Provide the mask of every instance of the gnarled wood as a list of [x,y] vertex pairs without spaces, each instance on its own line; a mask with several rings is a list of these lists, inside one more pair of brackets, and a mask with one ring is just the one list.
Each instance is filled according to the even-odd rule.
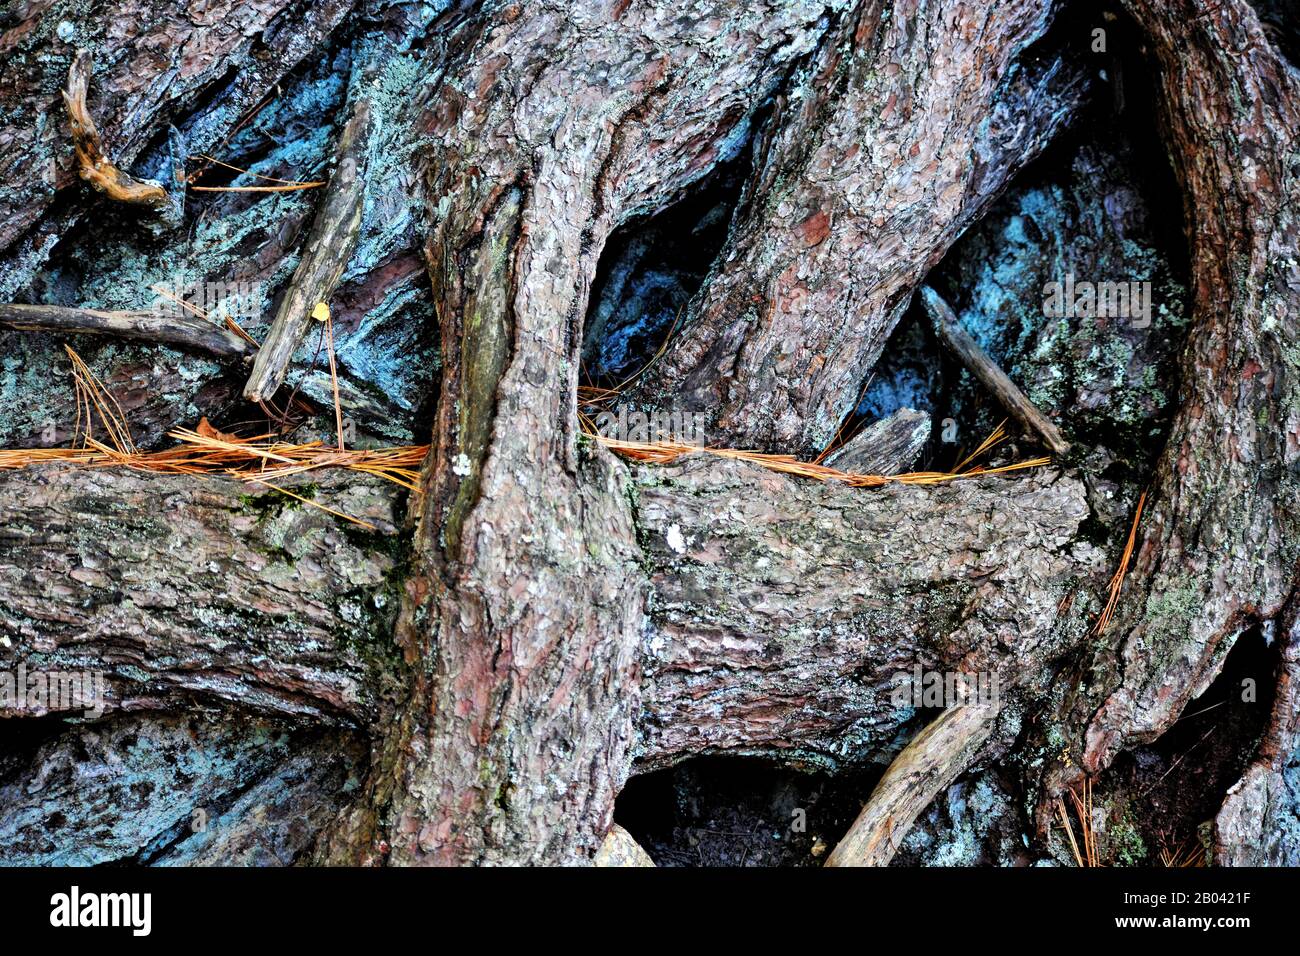
[[1124,745],[1156,737],[1212,681],[1235,638],[1252,624],[1274,617],[1291,591],[1300,550],[1300,488],[1295,477],[1300,455],[1300,271],[1294,252],[1300,240],[1300,75],[1270,47],[1251,8],[1240,0],[1205,7],[1187,0],[1163,3],[1134,0],[1127,5],[1147,33],[1158,72],[1164,131],[1184,193],[1192,260],[1193,326],[1183,358],[1181,406],[1159,464],[1127,587],[1101,656],[1111,674],[1108,695],[1087,726],[1085,764],[1089,771],[1106,765]]

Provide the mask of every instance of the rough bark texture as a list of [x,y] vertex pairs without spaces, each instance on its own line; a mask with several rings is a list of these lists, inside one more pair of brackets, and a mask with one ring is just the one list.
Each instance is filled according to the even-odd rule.
[[916,463],[930,437],[931,431],[930,416],[913,409],[903,408],[892,415],[863,428],[824,460],[827,465],[843,471],[864,474],[893,475],[909,471]]
[[[703,173],[795,59],[815,47],[819,19],[833,11],[822,3],[764,4],[742,10],[703,2],[690,18],[657,6],[543,5],[491,7],[457,27],[444,70],[458,79],[426,107],[433,150],[425,192],[441,199],[428,252],[442,332],[444,362],[437,435],[416,536],[417,561],[398,637],[412,660],[437,652],[432,674],[420,674],[413,691],[412,721],[394,766],[377,772],[398,774],[389,837],[393,862],[589,862],[610,823],[614,797],[627,773],[644,598],[622,468],[601,454],[585,464],[575,446],[574,375],[596,252],[617,224],[662,205]],[[665,56],[671,48],[689,49],[688,58]]]
[[[6,276],[0,298],[9,298],[8,282],[21,289],[62,232],[80,216],[41,221],[59,189],[76,176],[70,142],[62,137],[60,93],[73,52],[68,43],[99,41],[111,56],[97,58],[95,82],[90,101],[99,130],[118,165],[126,167],[136,159],[167,110],[192,104],[206,86],[238,66],[219,110],[229,113],[211,126],[206,137],[189,139],[191,150],[208,150],[296,64],[315,49],[354,6],[337,0],[302,6],[276,0],[253,4],[220,1],[192,14],[188,4],[103,0],[76,14],[55,2],[28,3],[5,23],[0,41],[7,109],[0,138],[0,250],[10,251],[20,272]],[[110,30],[110,24],[131,25],[120,33]],[[58,58],[41,55],[51,49],[60,51]]]
[[386,482],[326,477],[314,492],[298,482],[287,487],[384,529],[376,534],[350,532],[330,515],[259,486],[218,479],[200,480],[48,465],[0,474],[0,668],[11,673],[24,661],[29,669],[105,672],[107,711],[175,710],[189,703],[233,703],[258,713],[337,720],[362,720],[383,686],[393,595],[385,586],[396,565],[382,538],[394,531],[396,496]]
[[1300,303],[1300,267],[1294,254],[1300,241],[1300,77],[1268,44],[1252,11],[1241,2],[1207,7],[1178,1],[1130,5],[1153,45],[1166,135],[1184,196],[1191,255],[1194,304],[1189,342],[1183,356],[1181,407],[1156,471],[1152,496],[1130,577],[1130,590],[1111,629],[1113,687],[1089,725],[1084,763],[1089,770],[1104,766],[1126,743],[1155,738],[1213,678],[1235,638],[1250,626],[1276,616],[1295,584],[1300,507],[1295,470],[1300,457],[1300,353],[1296,349]]
[[778,98],[771,134],[764,138],[754,176],[751,205],[720,256],[721,263],[693,304],[690,327],[671,345],[657,374],[657,397],[708,411],[717,424],[710,438],[739,447],[759,446],[798,452],[816,451],[831,439],[923,276],[1018,170],[1048,144],[1080,104],[1088,83],[1074,66],[1020,58],[1049,26],[1052,3],[1030,0],[1010,3],[863,4],[841,34]]
[[1214,822],[1214,862],[1227,866],[1300,866],[1300,691],[1300,608],[1293,603],[1281,619],[1284,628],[1278,636],[1283,648],[1272,718],[1257,756],[1240,780],[1230,789]]
[[868,494],[760,472],[752,465],[695,460],[648,474],[638,492],[638,532],[651,571],[653,630],[646,655],[645,722],[638,757],[651,767],[693,753],[769,751],[829,766],[889,757],[899,731],[913,713],[891,702],[896,676],[914,668],[994,673],[1007,691],[1056,647],[1057,610],[1082,571],[1104,569],[1103,555],[1072,540],[1087,511],[1079,482],[1047,473],[1024,479],[987,479],[934,488],[891,486]]
[[[1176,409],[1115,619],[1099,636],[1090,630],[1122,548],[1133,491],[1151,476],[1136,440],[1117,480],[1095,449],[1064,467],[934,486],[848,489],[704,457],[632,468],[580,436],[575,406],[591,287],[609,237],[687,199],[713,171],[751,150],[754,162],[720,253],[662,358],[624,401],[704,410],[712,441],[811,456],[836,434],[927,272],[1082,108],[1096,72],[1052,38],[1053,3],[853,0],[593,0],[410,7],[386,2],[285,5],[273,1],[190,10],[116,2],[73,17],[60,2],[33,2],[1,19],[0,299],[106,313],[144,309],[146,290],[169,272],[263,283],[259,303],[296,316],[329,294],[348,401],[366,430],[427,441],[434,446],[407,512],[389,485],[327,473],[295,489],[382,527],[375,535],[254,486],[107,470],[32,469],[0,475],[0,665],[103,669],[110,685],[106,718],[44,713],[0,757],[0,858],[13,862],[591,863],[610,835],[614,801],[628,776],[703,754],[753,754],[837,772],[894,759],[925,722],[888,695],[912,667],[996,674],[1003,696],[998,724],[898,796],[908,822],[956,776],[1017,750],[1021,806],[1045,808],[1060,789],[1164,731],[1212,679],[1238,634],[1258,625],[1286,646],[1269,737],[1218,816],[1216,853],[1226,862],[1294,860],[1296,475],[1300,446],[1300,225],[1300,82],[1242,1],[1126,0],[1155,72],[1154,100],[1185,202],[1193,305]],[[221,149],[259,175],[304,179],[324,172],[363,87],[369,161],[336,217],[337,190],[191,199],[183,234],[162,241],[71,179],[72,140],[45,116],[82,41],[97,47],[89,101],[107,155],[140,177],[160,167],[167,125],[177,125],[195,153]],[[147,444],[211,411],[248,420],[239,377],[172,351],[105,344],[88,356]],[[5,443],[61,442],[76,409],[49,335],[4,331],[0,434]],[[329,403],[307,341],[289,383]],[[923,444],[911,429],[888,458],[904,469]],[[128,754],[121,781],[94,776],[111,752]],[[1127,368],[1089,400],[1132,394]],[[186,821],[209,803],[221,826],[202,832]],[[42,191],[24,188],[54,156],[57,173]]]

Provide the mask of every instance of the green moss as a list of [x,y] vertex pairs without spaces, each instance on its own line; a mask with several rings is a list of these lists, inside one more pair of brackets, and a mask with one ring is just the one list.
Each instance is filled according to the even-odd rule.
[[1123,817],[1111,824],[1108,836],[1112,861],[1113,865],[1129,867],[1142,865],[1147,860],[1148,852],[1141,834],[1127,812]]

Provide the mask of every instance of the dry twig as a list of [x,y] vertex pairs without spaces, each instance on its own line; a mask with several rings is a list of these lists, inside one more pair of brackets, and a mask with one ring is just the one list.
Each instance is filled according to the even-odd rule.
[[104,153],[101,138],[87,105],[87,96],[91,66],[89,54],[80,49],[75,56],[69,70],[67,87],[62,94],[70,121],[74,150],[80,177],[111,200],[127,204],[141,205],[166,218],[174,218],[177,211],[172,198],[159,182],[139,179],[119,169]]

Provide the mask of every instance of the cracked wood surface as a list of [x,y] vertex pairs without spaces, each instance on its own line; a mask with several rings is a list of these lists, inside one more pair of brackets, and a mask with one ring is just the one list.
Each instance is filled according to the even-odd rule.
[[[1081,576],[1104,574],[1104,557],[1095,549],[1077,544],[1075,534],[1088,512],[1081,482],[1046,471],[1012,479],[978,479],[931,487],[888,486],[867,491],[822,485],[762,471],[754,465],[698,459],[641,474],[636,525],[650,571],[652,632],[645,657],[644,701],[638,760],[652,768],[688,755],[731,751],[782,755],[832,767],[867,759],[888,760],[895,736],[913,715],[890,700],[897,676],[914,668],[992,673],[1007,692],[1065,644],[1057,609]],[[1086,626],[1072,619],[1075,634]]]
[[[433,224],[425,249],[445,352],[435,434],[395,638],[409,668],[405,702],[373,742],[370,778],[318,847],[317,860],[410,863],[589,862],[607,832],[613,799],[636,758],[653,767],[695,752],[758,752],[833,763],[889,751],[899,716],[879,716],[883,677],[916,661],[1006,673],[1012,682],[1082,644],[1109,565],[1077,532],[1088,512],[1077,476],[1034,475],[933,488],[856,491],[805,484],[729,463],[684,462],[646,478],[575,440],[574,390],[588,289],[610,230],[671,204],[744,140],[751,119],[775,96],[741,214],[684,332],[647,388],[718,409],[716,436],[801,452],[829,439],[919,280],[1019,167],[1047,144],[1086,92],[1080,73],[1032,47],[1048,26],[1048,3],[761,3],[757,4],[591,3],[490,4],[447,12],[432,28],[426,69],[437,78],[411,107],[427,143],[421,189]],[[1086,770],[1104,766],[1122,746],[1157,735],[1213,676],[1237,632],[1280,609],[1293,582],[1297,462],[1296,85],[1244,3],[1128,0],[1158,64],[1166,134],[1187,199],[1196,307],[1179,412],[1119,615],[1095,648],[1097,676],[1064,726],[1087,730]],[[367,546],[354,555],[331,518],[281,510],[250,526],[232,490],[103,472],[68,477],[46,471],[1,479],[11,593],[0,620],[24,653],[77,662],[80,647],[114,663],[114,707],[165,709],[196,698],[295,719],[365,719],[368,666],[331,634],[352,612],[329,604],[360,562],[364,591],[380,586],[388,559]],[[103,129],[115,156],[135,156],[172,98],[154,74],[105,63]],[[205,621],[218,580],[170,559],[204,545],[253,620],[241,642],[219,647]],[[323,34],[270,33],[270,71],[234,82],[236,102]],[[12,244],[44,207],[0,194],[0,245]],[[149,573],[160,574],[157,622],[134,607]],[[366,490],[324,482],[322,494],[365,507]],[[185,103],[216,74],[191,70],[175,93]],[[243,40],[215,30],[215,71]],[[323,566],[322,586],[293,578],[298,558]],[[4,36],[0,51],[23,49],[26,19]],[[27,81],[15,95],[33,103],[49,92]],[[308,640],[275,643],[296,620]],[[342,17],[344,6],[302,16]]]

